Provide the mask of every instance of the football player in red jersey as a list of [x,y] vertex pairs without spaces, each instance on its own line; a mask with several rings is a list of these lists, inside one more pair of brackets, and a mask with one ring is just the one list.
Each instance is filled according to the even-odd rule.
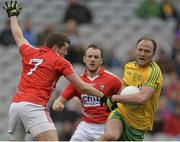
[[[100,98],[95,96],[90,96],[87,94],[82,92],[71,83],[69,83],[67,87],[62,91],[58,99],[61,101],[61,108],[59,108],[59,110],[63,110],[64,106],[65,103],[75,96],[77,96],[80,100],[82,104],[83,109],[82,112],[82,120],[75,131],[72,137],[71,136],[71,141],[91,141],[95,140],[101,136],[104,132],[106,119],[107,119],[109,112],[107,112],[106,106],[101,106],[100,103]],[[112,96],[113,94],[117,94],[121,88],[122,84],[121,80],[118,77],[104,69],[105,68],[101,67],[103,61],[102,56],[103,58],[103,54],[100,48],[95,44],[90,44],[85,50],[83,58],[86,68],[83,74],[80,75],[81,79],[86,82],[92,84],[97,89],[101,91],[108,96]]]
[[[46,44],[40,48],[35,48],[31,45],[28,42],[24,37],[21,29],[18,23],[17,17],[21,11],[21,9],[16,1],[12,1],[10,2],[5,2],[5,6],[3,8],[7,13],[10,20],[10,26],[14,39],[16,43],[19,48],[19,52],[22,58],[22,72],[19,84],[16,93],[13,97],[9,112],[9,124],[8,131],[10,140],[23,140],[27,133],[29,133],[33,136],[35,140],[40,141],[58,141],[56,129],[49,115],[49,111],[46,107],[52,92],[55,88],[56,83],[60,76],[64,76],[78,88],[84,93],[105,98],[104,94],[96,89],[91,85],[81,80],[79,76],[75,74],[71,64],[63,57],[67,54],[68,47],[70,42],[66,35],[59,33],[54,33],[50,35],[47,39]],[[58,109],[59,107],[58,99],[54,104],[54,109]]]

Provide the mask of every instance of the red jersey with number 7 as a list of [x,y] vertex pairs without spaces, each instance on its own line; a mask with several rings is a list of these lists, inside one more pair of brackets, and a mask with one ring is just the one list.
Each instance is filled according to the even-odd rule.
[[71,75],[74,71],[71,64],[63,57],[59,55],[54,51],[50,48],[43,46],[39,48],[35,48],[28,45],[23,44],[19,49],[19,51],[22,57],[22,72],[18,88],[17,89],[16,95],[12,97],[12,102],[29,102],[42,105],[46,105],[49,100],[51,93],[55,88],[58,80],[60,76],[64,75],[65,76]]

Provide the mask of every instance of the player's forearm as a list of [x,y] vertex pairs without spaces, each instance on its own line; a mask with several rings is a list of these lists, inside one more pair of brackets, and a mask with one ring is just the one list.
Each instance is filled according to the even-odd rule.
[[82,92],[93,96],[102,97],[104,96],[104,94],[95,88],[91,85],[90,84],[86,84],[85,86],[85,90],[84,88]]
[[92,85],[85,82],[78,76],[74,73],[68,76],[65,77],[72,83],[79,89],[80,89],[81,92],[84,93],[94,96],[101,97],[105,96],[104,95],[104,94],[93,87]]
[[18,21],[17,16],[11,16],[10,19],[10,25],[13,37],[15,41],[18,46],[19,47],[21,43],[22,39],[23,41],[24,39],[23,33],[19,25]]
[[131,95],[114,95],[111,97],[112,101],[116,102],[125,103],[140,104],[145,104],[146,103],[143,99],[142,95],[138,94],[135,94]]

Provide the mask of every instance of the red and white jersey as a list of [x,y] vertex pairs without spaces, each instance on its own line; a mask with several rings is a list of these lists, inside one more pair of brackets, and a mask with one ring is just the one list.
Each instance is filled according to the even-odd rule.
[[75,72],[74,71],[71,64],[64,58],[60,56],[50,48],[43,46],[40,48],[34,48],[29,45],[27,45],[23,44],[19,49],[19,51],[22,57],[22,72],[18,88],[17,89],[16,95],[13,97],[12,102],[23,102],[21,101],[29,102],[42,105],[46,105],[49,100],[51,93],[55,88],[56,87],[56,83],[61,75],[67,76],[71,74]]
[[[92,96],[90,96],[86,94],[81,94],[80,90],[75,87],[71,82],[62,92],[63,93],[59,94],[67,100],[69,100],[73,97],[76,96],[81,100],[83,109],[82,112],[83,116],[82,117],[83,121],[89,122],[92,123],[105,123],[109,113],[108,114],[106,106],[100,106],[100,97]],[[82,80],[88,83],[93,85],[94,87],[102,92],[108,96],[111,96],[118,93],[122,86],[122,82],[118,77],[107,71],[102,68],[99,70],[99,74],[95,77],[91,78],[88,76],[87,75],[87,71],[86,71],[80,76]]]

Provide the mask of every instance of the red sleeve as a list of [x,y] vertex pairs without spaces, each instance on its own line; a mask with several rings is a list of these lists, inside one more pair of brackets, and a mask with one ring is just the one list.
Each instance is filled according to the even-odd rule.
[[64,90],[60,93],[60,97],[61,96],[67,100],[69,100],[75,96],[77,96],[78,93],[75,87],[72,83],[69,83],[67,87],[63,89]]
[[114,88],[113,92],[114,94],[118,94],[122,86],[122,82],[119,78],[115,78],[117,79],[114,79],[113,83],[114,81]]
[[70,62],[63,58],[62,59],[59,63],[58,68],[59,72],[63,72],[62,73],[65,77],[74,73],[74,70]]
[[24,56],[28,54],[26,53],[30,54],[29,53],[31,54],[31,52],[33,52],[35,48],[27,44],[22,44],[19,49],[19,54],[20,52],[21,56]]

